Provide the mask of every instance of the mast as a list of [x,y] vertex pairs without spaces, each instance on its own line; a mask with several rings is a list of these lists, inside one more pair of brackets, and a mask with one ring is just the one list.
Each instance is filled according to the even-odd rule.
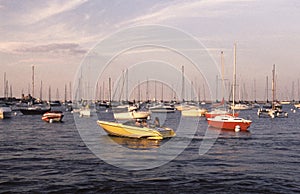
[[274,104],[275,106],[274,102],[275,104],[275,64],[273,64],[272,77],[272,109],[276,108],[275,107]]
[[255,103],[257,101],[256,98],[256,79],[254,79],[254,97]]
[[192,103],[193,99],[193,81],[191,81],[191,96],[190,100]]
[[218,83],[219,79],[218,75],[216,75],[216,102],[218,102]]
[[71,82],[69,82],[69,95],[71,102],[72,100],[72,89]]
[[42,91],[43,87],[42,89],[43,84],[41,80],[40,91],[40,99],[42,102]]
[[184,85],[185,87],[184,73],[184,66],[182,66],[182,90],[181,94],[182,98],[182,102],[184,102],[185,96],[185,90]]
[[224,77],[225,70],[224,65],[224,54],[222,50],[221,53],[221,76],[222,84],[221,89],[222,87],[221,91],[221,95],[222,99],[223,102],[224,96],[224,89],[225,85],[224,80],[225,82]]
[[10,98],[14,97],[12,95],[12,85],[10,85]]
[[34,97],[34,64],[32,67],[32,97]]
[[298,90],[297,94],[298,92],[298,101],[300,101],[299,97],[300,99],[300,85],[299,78],[297,81],[298,85],[297,83],[298,87],[297,90]]
[[232,91],[233,89],[232,93],[233,91],[233,98],[232,96],[233,102],[233,116],[235,113],[234,114],[235,99],[235,93],[236,79],[236,42],[234,45],[234,62],[233,77],[233,86],[231,87],[233,87]]
[[269,91],[268,86],[268,76],[266,76],[266,91],[267,103],[269,102],[268,93],[269,92],[268,89]]
[[4,72],[4,79],[3,83],[4,89],[3,97],[7,98],[6,97],[6,72]]
[[295,101],[294,92],[294,80],[292,83],[292,95],[291,93],[292,99],[290,99],[294,102]]
[[206,102],[206,96],[205,89],[205,85],[203,83],[203,101]]
[[157,88],[156,79],[154,83],[155,83],[155,93],[154,98],[156,99],[154,99],[156,102],[157,98]]
[[147,76],[146,87],[146,101],[150,100],[149,99],[149,83],[148,78]]
[[128,78],[129,80],[128,75],[128,69],[126,69],[126,76],[125,74],[126,78],[126,101],[127,103],[129,99],[128,98]]
[[109,76],[109,102],[111,102],[112,101],[111,96],[111,78]]
[[51,86],[49,86],[48,95],[49,93],[49,102],[51,102]]
[[56,100],[59,100],[60,96],[59,93],[59,89],[57,87],[56,94]]
[[67,102],[67,84],[65,84],[65,89],[64,102]]
[[141,100],[141,96],[140,87],[140,81],[138,81],[138,102],[142,101]]
[[161,99],[162,103],[164,98],[163,99],[164,95],[163,91],[164,93],[163,88],[163,83],[161,83],[161,91],[162,89],[161,93],[162,97],[161,95]]
[[103,80],[103,82],[102,85],[103,83],[102,88],[102,97],[103,95],[102,100],[104,101],[106,96],[105,93],[105,82]]

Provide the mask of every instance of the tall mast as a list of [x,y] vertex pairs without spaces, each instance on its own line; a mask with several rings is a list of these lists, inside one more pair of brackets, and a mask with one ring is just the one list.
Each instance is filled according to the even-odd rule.
[[184,85],[185,87],[184,73],[184,66],[182,66],[182,90],[181,94],[182,98],[182,102],[184,102],[185,96],[185,90]]
[[224,54],[222,50],[221,53],[221,74],[222,84],[221,89],[222,87],[221,93],[222,101],[224,98],[224,86],[225,88],[224,77],[225,72],[224,63]]
[[161,91],[162,89],[161,93],[162,97],[161,95],[161,99],[162,103],[164,98],[163,99],[164,95],[163,91],[164,93],[163,88],[163,83],[161,83]]
[[156,102],[157,99],[157,88],[156,79],[154,83],[155,83],[155,95],[154,96]]
[[193,81],[191,81],[191,96],[190,100],[192,103],[193,99]]
[[291,98],[293,99],[291,99],[294,103],[295,100],[295,98],[294,95],[295,97],[294,92],[294,88],[295,90],[294,85],[294,80],[292,83],[292,91]]
[[112,101],[111,96],[111,78],[109,76],[109,102],[111,102]]
[[49,86],[49,92],[48,90],[49,98],[49,102],[51,102],[51,86]]
[[150,100],[149,99],[149,83],[148,78],[147,76],[146,87],[146,101]]
[[216,75],[216,102],[218,102],[218,85],[219,79],[218,75]]
[[275,64],[273,64],[272,77],[272,109],[276,108],[274,107],[275,97]]
[[129,80],[128,75],[128,69],[126,69],[126,76],[125,74],[126,78],[126,101],[127,103],[129,99],[128,98],[128,78]]
[[72,102],[72,89],[71,82],[69,82],[69,97]]
[[10,85],[10,98],[12,98],[12,85]]
[[32,97],[34,97],[34,64],[32,67]]
[[268,82],[268,76],[266,76],[266,91],[267,103],[269,102],[268,93],[269,93]]
[[6,97],[6,72],[4,72],[4,79],[3,83],[4,89],[3,97],[7,98]]
[[65,89],[64,102],[67,102],[67,84],[65,84]]
[[256,79],[254,79],[254,99],[256,103]]
[[60,96],[59,93],[59,89],[57,87],[56,94],[56,100],[59,100]]
[[138,81],[138,102],[142,101],[141,100],[141,96],[140,87],[140,81]]
[[299,79],[297,80],[298,84],[297,83],[298,87],[297,89],[298,91],[298,101],[300,101],[299,96],[300,98],[300,84]]
[[233,100],[233,116],[234,114],[235,99],[235,93],[236,79],[236,42],[234,45],[234,62],[233,77],[233,90],[232,88],[233,92],[232,90],[233,94],[233,98],[232,96]]
[[41,80],[40,91],[40,99],[42,102],[42,96],[43,84]]
[[206,102],[206,96],[205,89],[205,85],[203,83],[203,101]]

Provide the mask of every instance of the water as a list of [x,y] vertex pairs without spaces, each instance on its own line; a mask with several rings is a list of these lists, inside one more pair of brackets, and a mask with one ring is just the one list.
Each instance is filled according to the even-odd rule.
[[[241,112],[241,116],[250,118],[254,121],[250,128],[250,133],[224,131],[209,129],[210,133],[220,133],[216,141],[208,152],[203,155],[199,155],[199,148],[204,140],[204,136],[207,126],[205,119],[200,119],[198,128],[195,134],[186,133],[173,139],[177,142],[191,141],[183,152],[170,162],[153,169],[141,170],[126,170],[106,163],[97,157],[90,151],[82,140],[76,128],[73,115],[65,112],[64,123],[44,123],[39,116],[23,116],[19,115],[7,120],[0,120],[0,192],[26,192],[30,193],[37,192],[70,193],[80,192],[89,193],[204,193],[212,192],[217,193],[300,193],[300,129],[300,111],[293,113],[289,112],[289,118],[272,119],[266,118],[258,118],[255,110]],[[152,153],[168,142],[168,140],[161,142],[116,138],[103,135],[98,138],[106,138],[109,146],[111,140],[131,149]],[[167,124],[174,127],[178,126],[178,113],[169,114],[166,120]],[[145,158],[151,162],[153,158]]]

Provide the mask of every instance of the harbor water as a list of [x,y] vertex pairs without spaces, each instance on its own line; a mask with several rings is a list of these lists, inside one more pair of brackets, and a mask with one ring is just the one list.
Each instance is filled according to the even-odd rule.
[[[179,134],[172,139],[175,143],[188,142],[184,150],[179,152],[178,156],[163,165],[152,168],[136,170],[131,170],[107,163],[93,153],[82,139],[74,120],[74,115],[68,112],[64,113],[63,123],[47,123],[41,120],[41,115],[24,115],[18,114],[10,119],[0,120],[0,193],[10,192],[15,193],[130,193],[278,193],[300,193],[300,110],[294,113],[290,111],[290,106],[283,107],[289,112],[289,118],[257,118],[256,109],[241,112],[240,116],[251,119],[253,122],[247,133],[243,132],[222,131],[208,127],[205,118],[199,118],[195,133]],[[102,136],[96,136],[102,144],[105,139],[111,140],[129,149],[128,153],[111,152],[111,155],[116,156],[122,161],[122,154],[129,155],[131,150],[137,149],[142,152],[154,152],[161,146],[171,140],[156,141],[140,140],[107,136],[104,132]],[[205,140],[204,136],[207,130],[218,135],[213,144],[207,152],[199,154],[201,144]],[[168,113],[165,124],[175,129],[178,125],[178,120],[181,116],[180,112]],[[151,165],[154,158],[142,158]],[[174,145],[174,150],[183,148]],[[107,145],[102,146],[109,147],[111,141],[107,141]],[[184,127],[189,128],[188,121]],[[134,162],[123,166],[129,165],[134,166]],[[99,127],[99,131],[104,131]]]

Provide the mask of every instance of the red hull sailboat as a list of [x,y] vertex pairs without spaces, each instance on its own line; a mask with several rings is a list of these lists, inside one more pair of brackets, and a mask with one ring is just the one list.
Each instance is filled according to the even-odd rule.
[[251,120],[247,120],[242,118],[232,116],[228,116],[224,115],[226,116],[217,116],[213,118],[208,118],[208,125],[209,125],[216,128],[231,130],[240,131],[247,131],[247,130],[250,126],[252,122]]
[[[217,116],[213,118],[208,118],[207,120],[209,125],[216,128],[222,129],[233,130],[237,132],[241,130],[242,131],[246,131],[250,126],[252,122],[251,120],[248,120],[238,117],[233,116],[235,115],[234,109],[233,108],[232,116],[225,115],[219,116]],[[232,88],[233,96],[233,107],[234,105],[235,99],[235,95],[236,75],[236,43],[234,46],[234,62],[233,81],[233,90]]]

